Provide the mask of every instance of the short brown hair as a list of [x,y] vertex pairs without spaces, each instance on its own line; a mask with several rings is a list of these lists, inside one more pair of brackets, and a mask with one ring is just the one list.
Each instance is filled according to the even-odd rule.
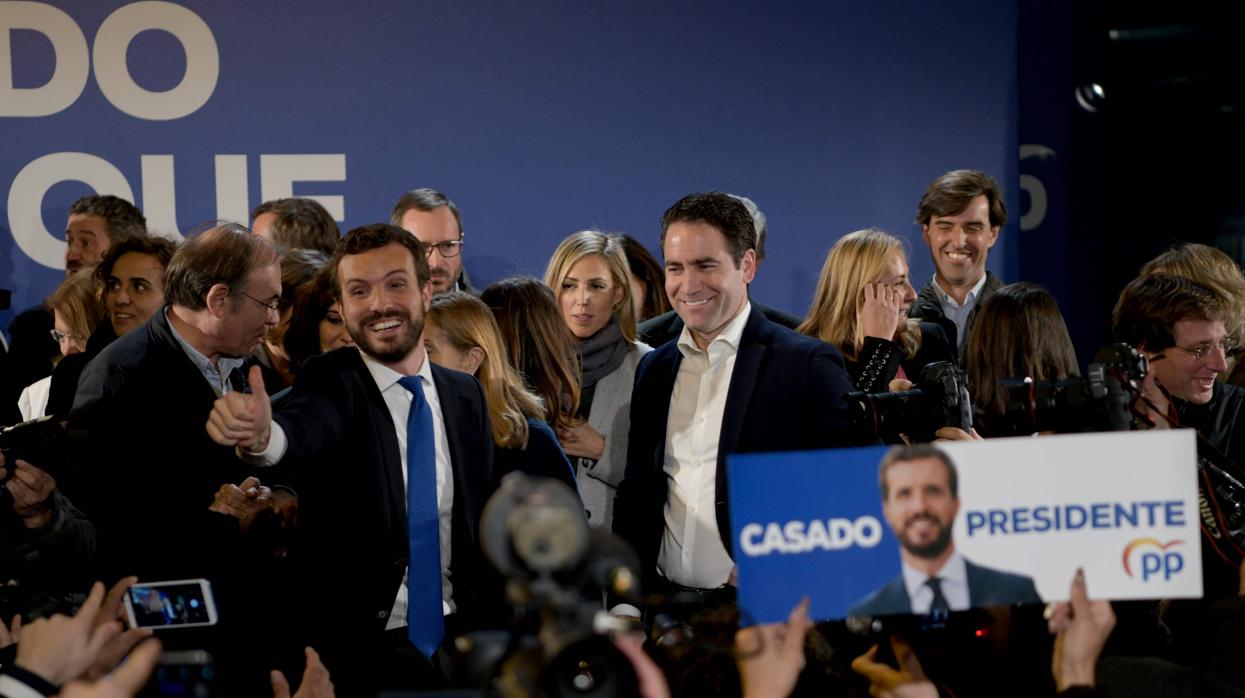
[[953,216],[962,213],[976,197],[983,195],[987,197],[991,227],[1002,227],[1008,218],[1002,192],[996,181],[985,173],[975,170],[953,170],[938,177],[926,189],[919,201],[916,222],[923,226],[928,225],[934,216]]
[[236,223],[221,223],[187,239],[173,256],[165,272],[165,301],[194,310],[206,309],[206,294],[216,284],[225,284],[233,294],[239,291],[243,283],[255,270],[278,263],[278,252],[269,242],[251,233],[243,226]]
[[938,460],[944,464],[947,470],[950,495],[954,498],[958,497],[958,475],[955,465],[948,455],[941,449],[931,444],[895,445],[886,452],[879,464],[878,471],[879,485],[883,500],[887,499],[889,493],[886,474],[890,467],[897,463],[901,463],[932,458]]
[[338,269],[341,261],[345,256],[358,254],[396,244],[400,245],[408,250],[413,258],[416,281],[421,289],[430,282],[430,270],[424,245],[416,238],[397,226],[381,223],[377,223],[354,228],[346,234],[330,259],[328,265],[334,297],[339,300],[343,297]]
[[1112,321],[1112,333],[1116,340],[1153,352],[1161,351],[1175,345],[1174,328],[1176,323],[1183,320],[1224,321],[1229,311],[1228,300],[1208,287],[1184,277],[1163,273],[1157,273],[1137,277],[1125,288],[1113,312]]
[[333,253],[340,239],[340,232],[336,222],[325,208],[312,198],[293,197],[264,202],[253,211],[252,220],[265,213],[272,213],[275,217],[271,230],[271,238],[274,244],[283,249],[308,249],[321,251],[328,255]]
[[717,229],[725,238],[733,261],[738,269],[745,252],[756,249],[756,233],[753,219],[744,204],[735,196],[719,192],[692,193],[680,199],[663,214],[661,222],[662,228],[660,243],[664,253],[664,243],[669,226],[678,222],[693,222],[704,223]]
[[459,240],[463,238],[463,231],[461,215],[459,210],[449,198],[439,191],[429,188],[419,188],[403,193],[391,212],[391,224],[400,227],[403,216],[410,210],[416,210],[427,212],[434,210],[443,206],[448,207],[456,222]]
[[113,195],[91,195],[77,199],[69,208],[68,215],[91,215],[100,217],[104,220],[108,228],[110,246],[122,240],[132,237],[141,237],[147,235],[146,220],[141,211],[132,203]]

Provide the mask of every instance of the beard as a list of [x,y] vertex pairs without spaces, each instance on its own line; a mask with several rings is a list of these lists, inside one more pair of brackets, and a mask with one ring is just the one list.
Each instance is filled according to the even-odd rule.
[[[385,364],[394,364],[404,359],[418,346],[424,324],[422,314],[417,318],[412,318],[410,313],[403,308],[382,313],[375,313],[366,317],[356,325],[347,325],[347,330],[354,342],[364,353]],[[390,318],[405,321],[406,332],[393,338],[378,340],[368,335],[367,326]]]
[[919,514],[909,519],[908,524],[919,519],[924,519],[933,523],[939,527],[935,536],[929,542],[922,544],[910,540],[906,534],[907,523],[904,531],[897,536],[904,549],[915,556],[926,559],[933,559],[942,554],[950,545],[952,537],[952,530],[950,526],[942,526],[934,516],[926,514]]

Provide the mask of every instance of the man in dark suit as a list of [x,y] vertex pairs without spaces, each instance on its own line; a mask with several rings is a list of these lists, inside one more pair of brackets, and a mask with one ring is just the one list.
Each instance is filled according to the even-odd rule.
[[845,394],[852,390],[841,355],[833,347],[778,326],[761,316],[749,302],[747,288],[756,270],[755,229],[746,209],[735,197],[717,192],[685,196],[663,215],[662,249],[665,260],[667,293],[685,325],[680,338],[649,353],[638,366],[632,402],[627,468],[617,493],[613,530],[631,543],[640,554],[646,593],[688,590],[704,595],[718,589],[728,598],[735,579],[727,506],[726,455],[736,453],[828,448],[847,444]]
[[[683,321],[676,311],[672,310],[645,321],[638,326],[638,336],[640,341],[652,347],[658,347],[679,337],[683,329]],[[749,197],[729,194],[744,205],[753,221],[756,237],[756,266],[758,270],[765,257],[765,243],[767,231],[766,217]],[[749,299],[754,309],[759,312],[772,322],[794,330],[801,323],[801,319],[782,310],[761,304],[753,299]]]
[[900,543],[902,571],[900,575],[853,606],[849,613],[862,616],[959,611],[974,607],[1002,606],[1020,603],[1042,603],[1032,579],[1025,576],[991,569],[971,563],[956,551],[952,537],[952,525],[959,508],[957,472],[949,457],[934,445],[922,444],[911,446],[896,446],[888,451],[879,465],[879,482],[883,497],[883,514]]
[[440,682],[438,646],[457,631],[504,619],[498,612],[499,589],[480,551],[478,526],[492,479],[492,439],[483,390],[472,376],[430,364],[420,338],[431,294],[429,266],[421,242],[397,227],[378,223],[348,232],[329,264],[348,330],[357,345],[308,359],[274,418],[257,371],[252,370],[252,395],[227,395],[218,401],[206,429],[217,443],[237,446],[261,464],[279,463],[291,471],[299,494],[298,533],[290,554],[301,572],[298,602],[302,637],[318,649],[340,692],[357,696],[379,688],[428,688]]

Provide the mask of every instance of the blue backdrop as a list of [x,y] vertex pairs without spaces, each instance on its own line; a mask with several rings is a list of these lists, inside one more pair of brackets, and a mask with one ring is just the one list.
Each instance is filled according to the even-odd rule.
[[401,191],[427,185],[448,193],[464,212],[466,266],[480,284],[514,271],[540,274],[559,239],[584,226],[629,233],[656,251],[660,213],[685,192],[718,189],[751,196],[769,217],[771,239],[753,296],[802,315],[828,245],[847,231],[875,225],[909,238],[914,279],[922,282],[933,270],[913,219],[916,199],[932,177],[957,166],[984,169],[1000,178],[1014,214],[989,262],[1009,280],[1017,270],[1016,5],[982,0],[948,3],[544,2],[540,3],[372,2],[349,6],[324,0],[123,4],[82,0],[50,4],[0,2],[0,206],[0,287],[12,288],[17,310],[37,303],[59,282],[66,206],[96,188],[133,196],[157,232],[185,231],[210,218],[239,218],[263,199],[290,194],[323,196],[347,227],[385,219]]

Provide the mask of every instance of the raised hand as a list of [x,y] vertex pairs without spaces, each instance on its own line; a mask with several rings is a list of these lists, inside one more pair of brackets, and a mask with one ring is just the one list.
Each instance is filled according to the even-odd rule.
[[859,313],[860,326],[864,336],[892,340],[899,326],[903,292],[882,283],[867,283],[864,288],[864,301]]
[[270,400],[264,386],[261,369],[257,364],[251,367],[248,377],[251,394],[229,392],[217,399],[206,425],[207,433],[213,441],[224,446],[236,446],[253,453],[260,453],[267,447],[270,434],[272,417]]

